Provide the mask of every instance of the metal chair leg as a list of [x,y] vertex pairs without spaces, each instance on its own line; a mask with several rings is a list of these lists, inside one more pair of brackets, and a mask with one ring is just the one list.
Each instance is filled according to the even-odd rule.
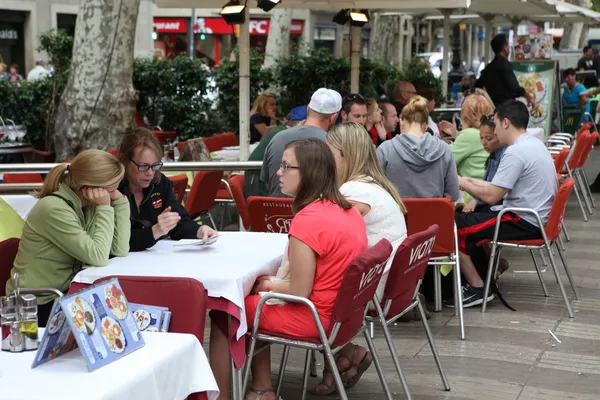
[[[383,330],[383,334],[385,339],[392,358],[393,363],[404,390],[408,398],[411,399],[411,395],[408,386],[407,380],[400,365],[400,363],[389,329],[382,310],[380,305],[376,302],[374,302],[376,311],[381,325]],[[365,336],[369,336],[366,333]],[[423,320],[424,315],[422,315]],[[369,350],[373,353],[371,349]]]
[[[390,390],[386,379],[378,356],[373,342],[366,328],[363,333],[373,359],[373,363],[375,364],[376,370],[385,393],[387,399],[392,400],[394,399]],[[404,387],[408,400],[413,400],[409,390],[407,386]],[[405,384],[403,381],[403,386]]]
[[554,256],[552,254],[550,243],[547,242],[545,245],[550,259],[551,266],[553,270],[558,283],[559,288],[566,306],[568,314],[570,318],[574,318],[574,316],[569,299],[561,279],[560,278],[557,266],[555,262]]
[[533,249],[530,249],[530,253],[533,260],[534,266],[535,268],[543,290],[545,297],[549,297],[549,293],[548,293],[546,285],[544,281],[543,276],[536,259],[535,256]]
[[442,309],[441,277],[440,266],[438,265],[434,265],[434,308],[435,312],[440,312]]
[[567,240],[568,243],[569,241],[570,243],[571,239],[565,224],[564,225],[564,221],[562,225],[562,230],[564,234],[566,240]]
[[284,348],[280,365],[276,389],[276,398],[279,399],[281,389],[283,381],[283,376],[284,376],[288,358],[289,356],[290,347],[288,346],[284,346]]
[[576,186],[579,186],[582,195],[589,215],[593,214],[593,210],[587,193],[589,188],[586,188],[583,180],[581,174],[580,169],[579,169],[575,171],[574,172],[576,182]]
[[560,246],[562,250],[562,251],[566,251],[566,249],[565,245],[561,236],[559,235],[557,239]]
[[210,211],[207,212],[207,213],[209,217],[209,219],[212,225],[213,229],[218,229],[216,224],[214,220]]
[[[334,377],[334,381],[338,392],[338,397],[344,400],[349,400],[347,395],[339,372],[337,366],[333,353],[330,346],[326,343],[324,343],[324,352],[326,359],[325,361],[329,363],[330,368]],[[374,354],[374,351],[370,349],[371,353]]]
[[492,247],[488,267],[487,274],[484,285],[484,295],[482,305],[482,315],[485,311],[487,306],[487,300],[489,293],[490,286],[492,279],[492,275],[495,268],[496,258],[496,254],[498,250],[498,246],[496,242],[492,242]]
[[[542,262],[542,264],[547,267],[548,266],[548,262],[542,249],[540,247],[539,252]],[[546,270],[542,271],[545,272],[545,271]]]
[[591,201],[593,209],[594,208],[596,208],[595,200],[593,194],[590,189],[590,186],[586,171],[582,167],[581,172],[581,174],[584,181],[584,184]]
[[460,339],[464,341],[466,337],[464,323],[464,316],[462,292],[462,281],[460,261],[460,257],[458,251],[458,241],[455,233],[455,244],[456,252],[453,256],[454,260],[454,275],[455,291],[458,291],[457,297],[455,299],[455,307],[458,311],[459,326],[460,332]]
[[559,247],[558,244],[556,244],[560,258],[568,278],[574,294],[576,300],[579,300],[579,297],[578,292],[571,273],[569,269],[568,265],[563,253]]
[[317,377],[318,372],[317,371],[316,357],[316,353],[313,349],[311,352],[311,356],[310,373],[311,377]]
[[426,334],[433,356],[439,371],[442,382],[446,391],[450,391],[451,389],[442,366],[442,364],[435,344],[433,338],[430,328],[427,321],[426,314],[420,301],[417,295],[417,305]]
[[[305,359],[305,365],[303,377],[302,390],[302,395],[301,399],[306,400],[307,393],[307,389],[309,373],[311,360],[312,356],[311,357],[312,351],[308,349],[306,350]],[[276,399],[279,399],[279,394],[277,394]]]
[[[588,222],[588,216],[586,211],[578,189],[578,185],[576,184],[575,183],[574,190],[575,194],[584,218],[584,222]],[[569,176],[573,177],[572,175]]]

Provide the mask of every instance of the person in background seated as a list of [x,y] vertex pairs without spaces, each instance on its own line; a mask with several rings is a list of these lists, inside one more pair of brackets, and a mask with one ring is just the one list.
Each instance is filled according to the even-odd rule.
[[440,137],[440,131],[437,124],[433,120],[430,115],[434,112],[437,93],[432,89],[420,89],[418,92],[420,96],[424,97],[428,102],[428,110],[429,114],[427,132],[437,137]]
[[385,141],[391,139],[395,136],[395,132],[399,123],[399,119],[398,114],[394,106],[391,103],[384,101],[379,102],[379,106],[382,111],[382,119],[385,129],[387,133]]
[[[30,289],[53,288],[66,293],[73,278],[82,268],[83,264],[98,267],[106,266],[110,256],[126,257],[129,250],[130,227],[129,220],[130,213],[127,200],[117,188],[124,175],[124,166],[106,151],[88,150],[77,155],[70,164],[61,164],[53,168],[46,177],[42,189],[34,195],[40,199],[32,209],[24,225],[18,252],[10,274],[19,273],[21,287]],[[37,295],[39,326],[45,327],[56,295],[50,294]],[[12,277],[6,284],[6,294],[12,293],[15,287]]]
[[[335,158],[338,181],[342,195],[354,205],[364,218],[369,248],[384,238],[391,242],[395,251],[407,236],[407,230],[404,216],[406,210],[397,190],[387,177],[378,162],[376,152],[362,126],[356,123],[344,123],[333,127],[327,134],[327,142]],[[345,387],[353,387],[372,362],[371,354],[362,346],[350,343],[337,354],[337,367],[342,377]],[[313,393],[321,395],[331,394],[336,390],[332,372],[325,362],[322,382],[312,389]],[[378,297],[382,298],[393,257],[390,257],[377,290]]]
[[367,118],[365,127],[368,133],[371,137],[373,142],[376,146],[380,145],[384,141],[388,139],[388,133],[385,127],[382,114],[382,111],[375,99],[371,98],[369,101],[369,105]]
[[262,137],[267,133],[267,128],[277,126],[276,111],[276,102],[274,94],[264,93],[257,97],[250,112],[250,144],[261,141]]
[[129,199],[131,214],[131,230],[130,251],[142,251],[155,245],[157,241],[168,236],[173,240],[188,239],[206,239],[216,235],[216,231],[205,225],[200,225],[190,218],[186,210],[176,199],[172,182],[164,175],[160,171],[163,165],[161,161],[161,148],[154,135],[148,130],[144,128],[135,128],[132,132],[128,133],[123,137],[119,149],[119,157],[125,168],[125,176],[118,189]]
[[341,122],[355,122],[359,123],[364,126],[366,124],[368,112],[368,108],[370,105],[369,101],[365,99],[362,95],[358,94],[350,94],[344,99],[342,103],[341,116]]
[[[400,81],[394,86],[392,94],[392,98],[393,100],[392,105],[395,107],[398,117],[400,117],[403,109],[417,93],[415,88],[413,84],[407,81]],[[400,124],[396,128],[395,133],[396,135],[401,133],[400,128]]]
[[311,100],[307,108],[307,118],[303,125],[300,125],[281,132],[274,137],[266,148],[260,178],[269,191],[269,197],[289,197],[281,192],[280,186],[279,171],[283,154],[286,146],[293,141],[304,139],[315,138],[325,141],[326,132],[335,122],[341,109],[342,99],[341,95],[336,91],[324,88],[321,88],[312,94]]
[[586,92],[587,91],[584,85],[577,82],[576,77],[576,71],[572,68],[567,68],[563,73],[563,79],[566,84],[562,97],[563,105],[573,106],[581,108],[586,104],[588,98]]
[[447,121],[441,121],[440,126],[445,133],[457,139],[451,144],[452,152],[456,163],[457,163],[458,176],[482,179],[485,172],[485,163],[488,157],[488,154],[483,147],[480,141],[480,134],[479,130],[482,118],[492,114],[494,110],[493,106],[489,102],[485,97],[477,93],[473,93],[466,98],[461,110],[462,130],[458,133],[455,125]]
[[[286,119],[285,125],[280,125],[274,128],[272,131],[265,135],[258,145],[250,155],[248,161],[263,161],[266,148],[276,134],[286,129],[294,127],[307,119],[307,107],[305,106],[294,107]],[[244,194],[246,198],[252,196],[268,196],[269,192],[264,183],[260,181],[260,170],[247,170],[244,175]]]
[[428,101],[420,96],[416,96],[403,109],[400,123],[403,134],[395,136],[392,140],[386,141],[376,150],[380,163],[389,179],[398,189],[401,196],[405,198],[438,198],[447,197],[456,202],[460,195],[458,184],[456,164],[450,148],[444,141],[425,132],[428,122]]
[[[545,224],[547,220],[558,188],[554,163],[544,144],[536,137],[526,134],[529,118],[529,111],[523,103],[512,99],[498,107],[494,116],[495,130],[499,143],[508,147],[504,153],[497,171],[491,183],[469,178],[459,178],[460,187],[472,196],[490,205],[494,205],[503,200],[503,208],[527,208],[535,210]],[[489,260],[484,248],[476,244],[485,239],[493,239],[499,210],[493,207],[489,210],[484,210],[479,212],[457,213],[455,217],[460,246],[460,260],[462,273],[467,282],[462,291],[464,309],[493,300],[495,283],[493,283],[488,298],[484,299],[484,283],[481,277],[486,276]],[[541,228],[535,216],[527,213],[509,213],[505,213],[500,224],[498,240],[524,240],[541,238]],[[454,299],[449,299],[444,304],[449,307],[454,307]]]
[[[250,295],[245,298],[246,318],[251,330],[261,292],[275,292],[308,298],[315,306],[325,330],[329,328],[332,309],[347,268],[353,259],[367,249],[367,239],[365,223],[358,210],[340,194],[337,183],[335,159],[324,141],[314,138],[289,143],[286,147],[281,163],[279,174],[282,192],[295,198],[292,208],[294,213],[289,232],[289,279],[275,282],[268,277],[259,277]],[[260,321],[260,328],[278,334],[301,338],[319,338],[311,312],[307,307],[289,302],[282,305],[265,304]],[[220,390],[220,399],[229,399],[229,341],[225,333],[226,327],[220,326],[213,319],[211,328],[210,349],[210,363]],[[268,348],[254,356],[251,367],[253,384],[245,397],[249,400],[275,400],[271,377],[271,354]]]

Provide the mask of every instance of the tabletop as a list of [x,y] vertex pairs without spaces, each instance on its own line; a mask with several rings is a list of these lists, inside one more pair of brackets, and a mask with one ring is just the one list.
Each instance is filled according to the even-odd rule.
[[0,198],[6,202],[12,208],[25,220],[26,220],[29,213],[35,204],[37,203],[38,199],[30,195],[1,195]]
[[244,299],[249,293],[257,277],[263,275],[274,275],[280,264],[287,241],[287,235],[283,234],[248,232],[221,232],[216,244],[208,246],[196,246],[178,247],[176,241],[165,240],[159,241],[153,248],[140,252],[132,252],[126,257],[111,259],[106,267],[98,268],[92,267],[84,269],[75,276],[73,282],[92,284],[98,279],[113,275],[130,276],[152,276],[192,278],[202,282],[210,297],[223,297],[240,308],[240,326],[237,332],[237,340],[247,332],[244,304]]
[[[224,160],[226,161],[239,160],[240,148],[239,146],[234,146],[216,151],[211,153],[211,157],[215,160]],[[260,143],[254,143],[249,145],[249,154],[251,154],[258,145]]]
[[206,392],[210,400],[218,398],[218,388],[202,346],[194,335],[170,333],[143,333],[145,346],[121,359],[90,373],[87,369],[85,360],[78,349],[31,370],[31,366],[36,352],[11,353],[0,351],[0,400],[64,400],[85,398],[91,400],[139,400],[183,399],[192,393]]

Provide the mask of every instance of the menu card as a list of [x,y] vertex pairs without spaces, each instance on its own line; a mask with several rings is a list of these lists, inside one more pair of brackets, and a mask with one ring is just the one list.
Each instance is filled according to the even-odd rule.
[[115,278],[63,297],[56,300],[38,350],[33,363],[32,368],[64,355],[78,346],[86,362],[90,372],[125,356],[145,345],[139,329],[134,319],[133,314],[117,279]]
[[129,303],[130,308],[138,327],[141,331],[152,332],[168,332],[169,324],[170,324],[171,312],[165,307],[147,305],[131,303]]

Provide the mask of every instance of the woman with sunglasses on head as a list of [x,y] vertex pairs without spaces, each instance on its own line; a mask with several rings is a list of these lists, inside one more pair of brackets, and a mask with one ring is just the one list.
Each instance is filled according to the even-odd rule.
[[130,251],[140,251],[150,248],[159,240],[167,236],[174,240],[187,239],[206,239],[216,235],[216,231],[205,225],[200,225],[191,219],[184,207],[177,201],[174,191],[172,182],[164,175],[160,171],[163,165],[161,161],[162,150],[154,135],[149,130],[142,128],[137,128],[125,135],[121,142],[119,150],[119,159],[125,166],[125,176],[118,189],[129,199],[131,212],[131,230]]
[[[294,216],[290,224],[288,252],[289,272],[281,280],[270,277],[260,277],[256,282],[251,294],[245,298],[246,320],[251,330],[262,292],[275,292],[308,298],[314,304],[323,326],[328,329],[337,295],[346,271],[352,260],[367,249],[367,237],[364,219],[357,210],[338,190],[335,161],[329,147],[320,139],[306,139],[292,142],[286,146],[278,173],[282,193],[296,197],[292,206]],[[295,303],[274,304],[266,303],[260,317],[260,329],[294,338],[319,338],[319,333],[309,308]],[[229,399],[229,341],[225,333],[227,328],[212,320],[210,347],[210,363],[220,390],[220,399]],[[275,400],[275,394],[272,383],[270,348],[266,349],[255,355],[251,363],[252,385],[245,398],[249,400]]]

